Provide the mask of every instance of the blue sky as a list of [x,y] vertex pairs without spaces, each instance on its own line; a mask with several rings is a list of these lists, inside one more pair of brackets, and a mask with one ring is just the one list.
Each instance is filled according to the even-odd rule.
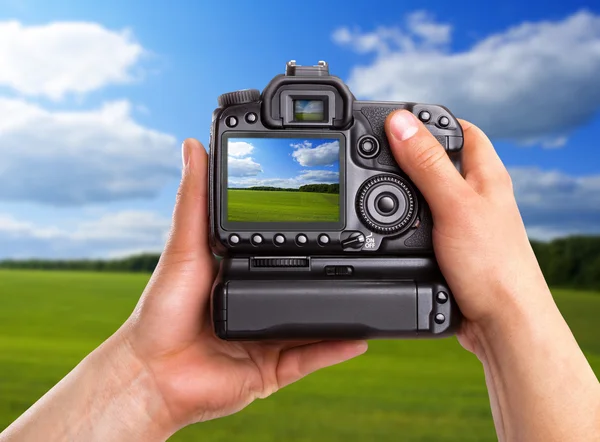
[[358,7],[342,1],[266,2],[138,2],[107,1],[99,2],[0,0],[0,257],[51,257],[116,256],[145,250],[160,250],[166,237],[180,173],[180,144],[185,137],[195,137],[207,145],[211,116],[219,93],[246,88],[262,88],[292,59],[303,65],[328,60],[331,72],[346,81],[359,99],[435,102],[446,105],[458,116],[475,122],[489,134],[513,178],[516,195],[530,236],[545,239],[577,233],[600,233],[600,159],[597,134],[600,130],[600,3],[588,1],[550,2],[533,1],[473,2],[432,2],[418,4],[384,1]]
[[339,183],[339,153],[340,147],[338,139],[306,139],[284,138],[229,138],[227,150],[228,160],[228,187],[238,187],[243,188],[257,186],[265,186],[289,188],[298,188],[303,185],[310,184],[323,184]]

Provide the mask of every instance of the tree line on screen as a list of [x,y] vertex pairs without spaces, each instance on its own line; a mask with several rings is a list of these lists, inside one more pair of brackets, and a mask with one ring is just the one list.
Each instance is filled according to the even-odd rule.
[[[531,241],[532,246],[549,285],[553,287],[558,287],[600,290],[600,236],[574,236],[554,240],[549,242]],[[101,271],[124,272],[138,272],[151,273],[155,268],[159,260],[160,254],[142,254],[121,259],[107,260],[12,260],[0,261],[0,268],[25,269]]]
[[267,186],[256,186],[244,188],[228,188],[228,190],[244,190],[267,191],[275,191],[298,192],[309,192],[320,193],[339,194],[339,183],[334,184],[310,184],[301,186],[298,188],[286,188]]

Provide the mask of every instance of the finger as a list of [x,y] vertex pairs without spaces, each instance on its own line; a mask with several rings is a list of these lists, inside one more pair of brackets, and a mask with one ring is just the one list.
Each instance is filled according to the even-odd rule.
[[183,162],[182,177],[178,191],[173,216],[172,226],[164,252],[165,262],[170,264],[174,262],[201,259],[205,259],[210,253],[208,240],[207,177],[207,154],[201,143],[193,139],[186,139],[182,146],[182,158]]
[[360,355],[367,351],[368,345],[366,341],[332,341],[327,342],[321,342],[292,348],[282,352],[277,370],[277,377],[279,388],[283,387],[297,381],[311,373],[326,367],[341,363]]
[[465,120],[458,120],[463,129],[464,136],[463,159],[463,170],[466,180],[477,192],[482,194],[501,186],[510,185],[510,176],[507,170],[486,134],[479,128],[473,124]]
[[445,150],[437,140],[413,114],[405,110],[400,110],[390,114],[386,120],[385,127],[392,152],[400,167],[416,185],[427,201],[435,215],[443,213],[452,201],[461,201],[470,191],[469,187],[460,173],[452,163]]
[[260,348],[269,348],[278,352],[282,352],[292,348],[318,343],[324,341],[322,339],[308,340],[305,339],[301,340],[286,340],[280,341],[276,340],[270,341],[253,341],[251,342]]

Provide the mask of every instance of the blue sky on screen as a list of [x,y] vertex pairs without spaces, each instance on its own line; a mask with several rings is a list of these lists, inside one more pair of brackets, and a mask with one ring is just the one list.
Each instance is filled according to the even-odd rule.
[[227,149],[228,161],[228,188],[243,188],[257,186],[264,186],[288,188],[298,188],[303,185],[310,184],[326,184],[339,183],[339,141],[335,139],[301,139],[279,138],[230,138]]
[[180,142],[194,136],[207,146],[211,117],[219,93],[248,88],[262,89],[273,76],[283,72],[286,60],[294,59],[300,64],[315,64],[319,59],[329,62],[331,72],[346,81],[358,99],[432,102],[448,106],[455,115],[478,124],[490,137],[511,174],[519,206],[530,237],[544,239],[579,233],[600,234],[600,158],[598,140],[600,121],[600,3],[589,0],[561,2],[508,0],[482,3],[437,0],[418,4],[386,0],[369,4],[314,0],[299,2],[203,2],[184,0],[174,2],[43,0],[0,0],[0,257],[109,257],[162,249],[171,221],[171,214],[180,177]]

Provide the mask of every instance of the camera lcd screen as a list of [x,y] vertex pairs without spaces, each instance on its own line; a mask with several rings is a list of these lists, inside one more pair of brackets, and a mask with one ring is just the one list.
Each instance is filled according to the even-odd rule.
[[318,122],[325,121],[324,106],[323,100],[309,99],[311,100],[301,99],[296,99],[294,102],[294,117],[295,121],[304,122]]
[[340,138],[276,138],[272,137],[256,138],[236,138],[232,137],[227,139],[227,221],[247,223],[338,223],[340,219]]

